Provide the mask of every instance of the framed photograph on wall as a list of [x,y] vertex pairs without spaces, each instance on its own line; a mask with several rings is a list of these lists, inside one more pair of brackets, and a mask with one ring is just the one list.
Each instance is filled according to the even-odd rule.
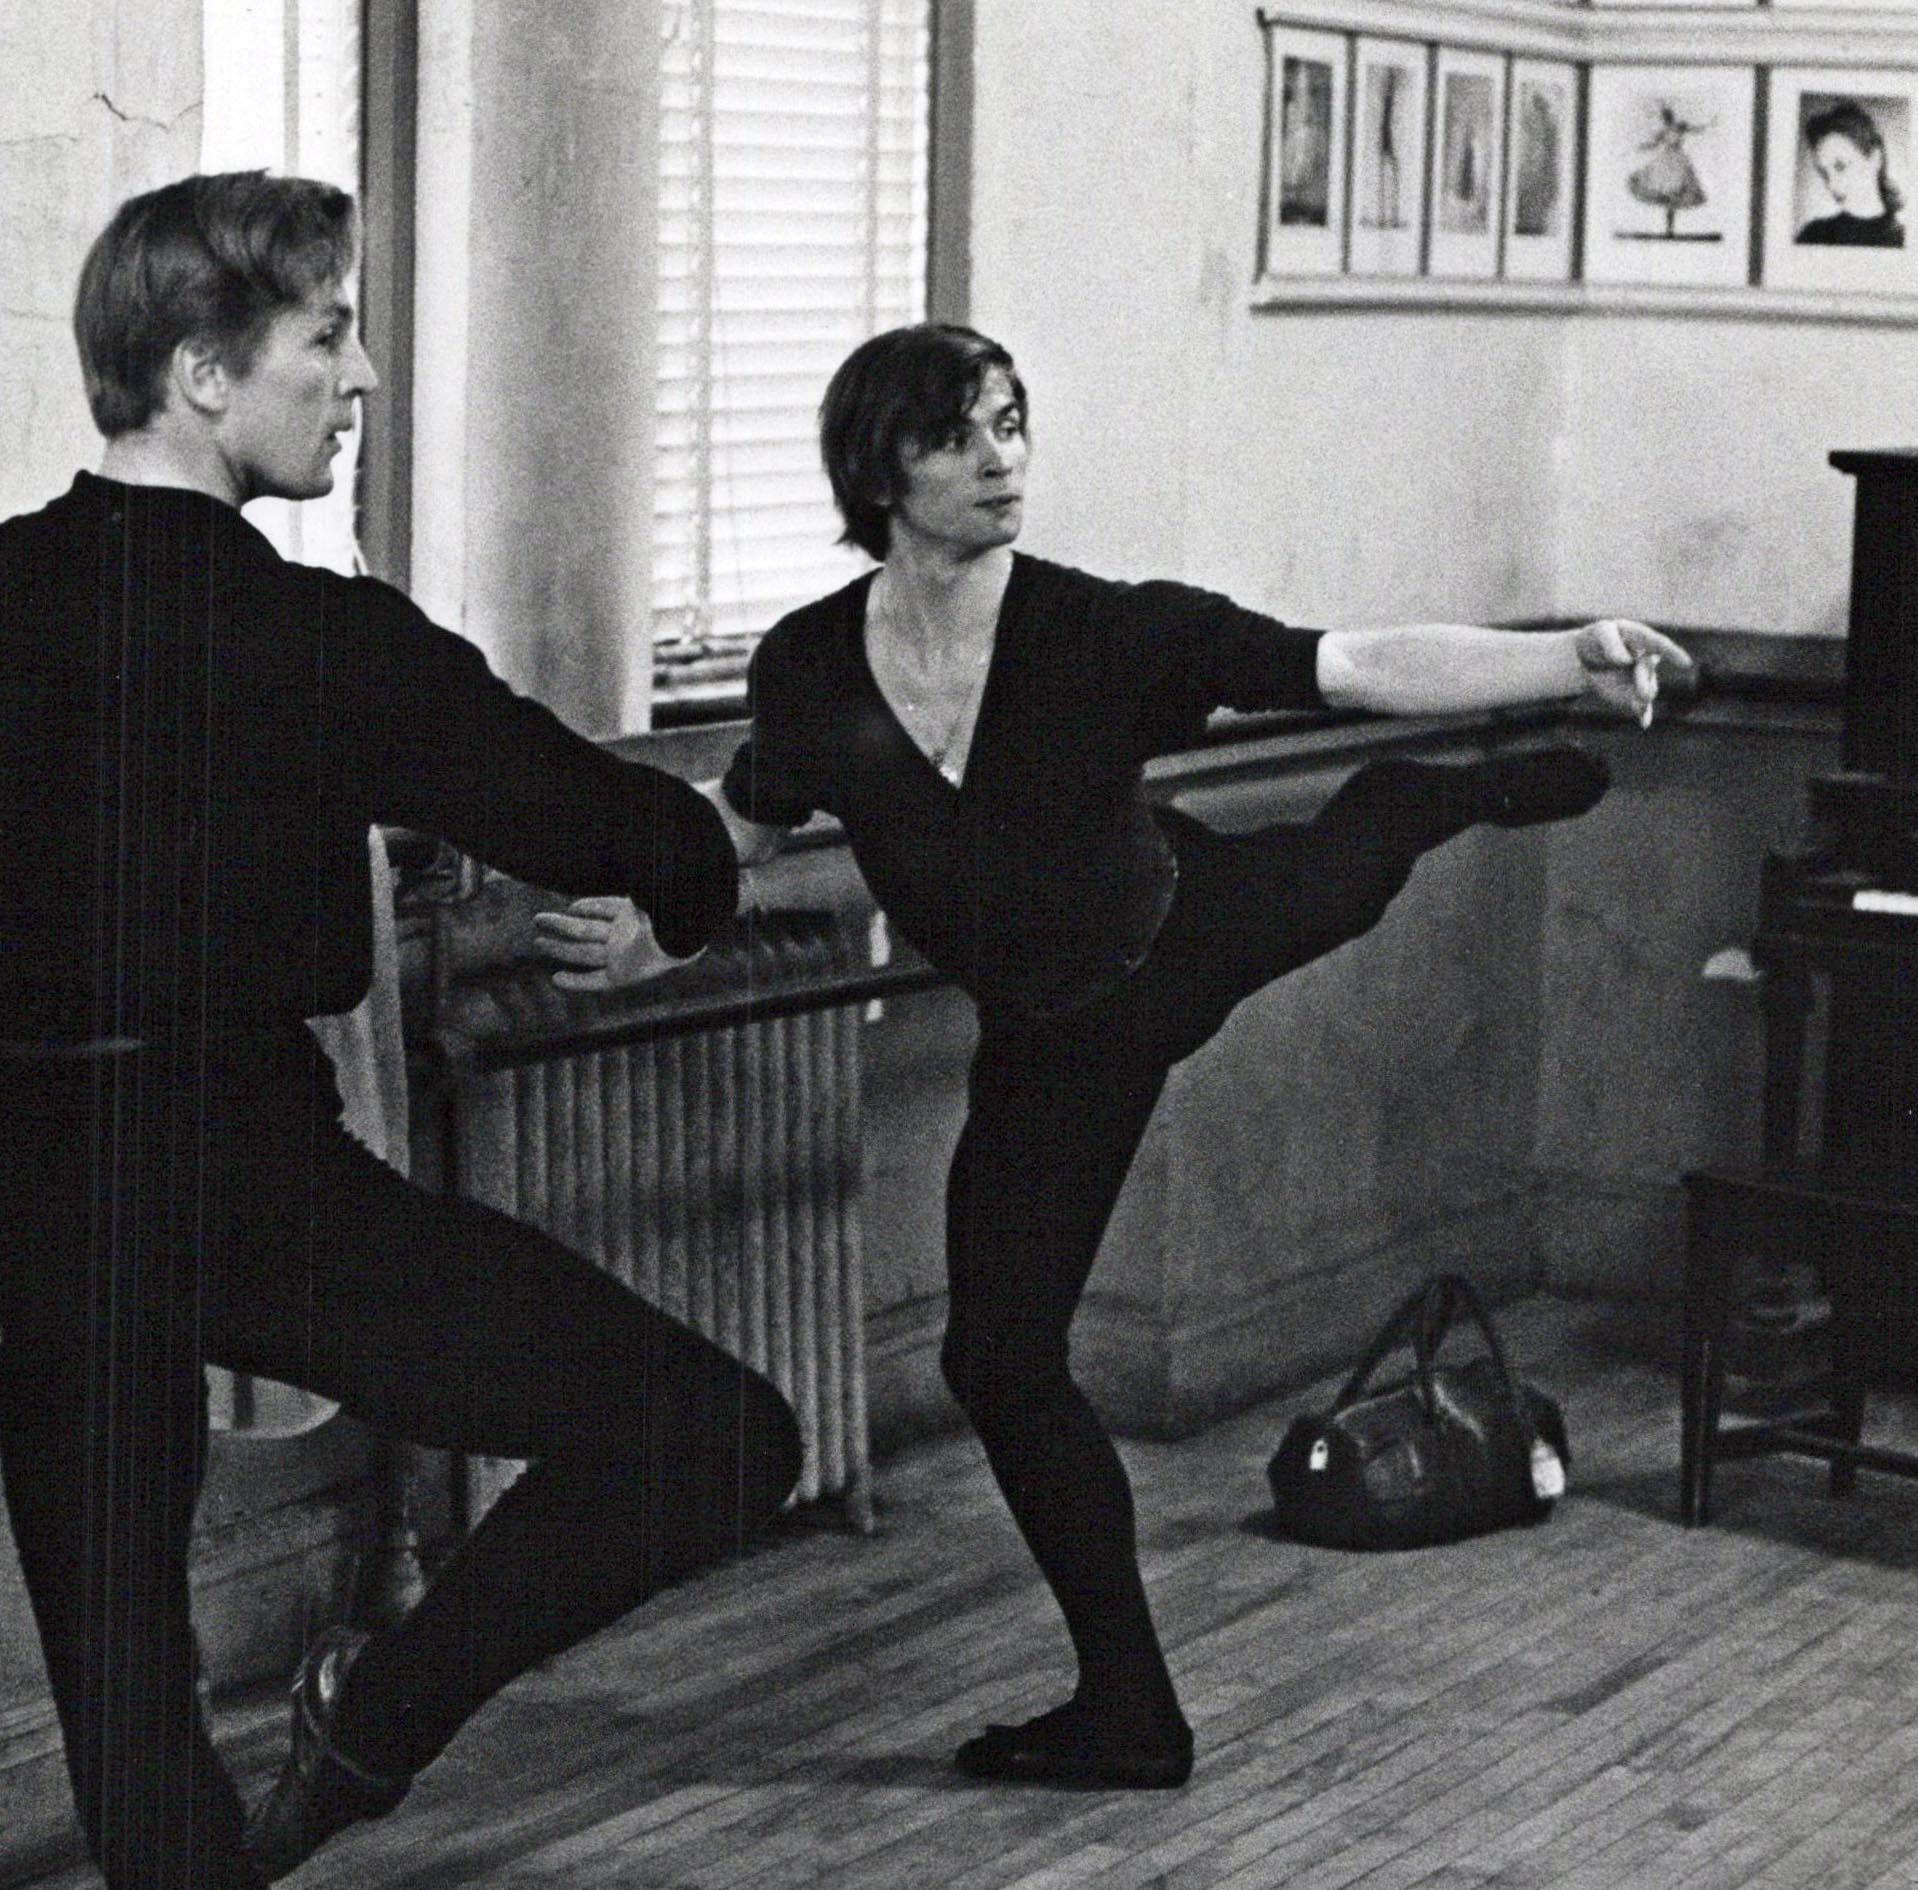
[[1578,142],[1578,70],[1571,62],[1518,58],[1512,61],[1503,268],[1507,279],[1562,282],[1572,275]]
[[1422,267],[1425,226],[1425,149],[1430,56],[1426,46],[1402,40],[1361,36],[1355,41],[1354,64],[1351,225],[1347,267],[1354,274],[1415,277]]
[[1344,266],[1346,190],[1348,42],[1341,33],[1300,29],[1268,21],[1269,101],[1263,269],[1273,275],[1338,274]]
[[1755,76],[1751,67],[1622,65],[1594,66],[1590,81],[1585,202],[1584,276],[1594,283],[1743,287],[1749,280],[1754,151]]
[[1506,62],[1504,55],[1439,46],[1434,61],[1435,134],[1431,142],[1429,273],[1436,277],[1489,278],[1497,275],[1501,231]]
[[1918,233],[1910,228],[1909,194],[1915,185],[1914,128],[1918,113],[1918,71],[1781,67],[1770,74],[1763,279],[1765,286],[1845,292],[1918,293]]

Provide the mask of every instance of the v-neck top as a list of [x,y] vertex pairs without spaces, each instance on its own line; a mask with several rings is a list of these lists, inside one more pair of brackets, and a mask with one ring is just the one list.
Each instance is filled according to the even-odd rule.
[[737,883],[735,855],[716,811],[686,782],[610,755],[493,675],[478,651],[385,584],[287,562],[237,510],[193,490],[123,484],[80,473],[71,490],[34,514],[0,522],[0,723],[9,733],[0,775],[0,995],[8,1036],[62,1042],[131,1035],[155,1044],[298,1029],[302,1017],[350,1009],[366,991],[372,967],[366,828],[377,820],[441,835],[494,866],[561,893],[626,893],[647,909],[669,951],[692,952],[733,916]]
[[1292,628],[1219,595],[1174,582],[1119,583],[1015,552],[962,783],[955,788],[906,731],[876,683],[865,650],[864,619],[872,573],[778,621],[757,647],[749,676],[753,728],[724,777],[728,801],[752,821],[794,827],[821,810],[842,823],[871,891],[902,934],[984,1006],[1016,1013],[1055,1014],[1097,996],[1142,961],[1170,906],[1177,874],[1170,847],[1141,792],[1142,767],[1150,757],[1195,745],[1213,709],[1313,709],[1325,706],[1315,681],[1318,632]]

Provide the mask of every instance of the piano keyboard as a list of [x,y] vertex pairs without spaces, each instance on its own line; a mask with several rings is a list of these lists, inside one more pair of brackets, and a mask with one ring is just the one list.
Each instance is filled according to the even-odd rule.
[[1918,893],[1879,888],[1860,888],[1853,893],[1851,902],[1854,910],[1906,916],[1918,915]]

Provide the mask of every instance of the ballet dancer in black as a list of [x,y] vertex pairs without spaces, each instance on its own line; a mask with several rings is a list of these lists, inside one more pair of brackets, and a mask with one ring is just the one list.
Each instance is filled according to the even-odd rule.
[[[343,292],[355,248],[353,203],[330,185],[253,173],[191,177],[123,204],[92,249],[79,288],[75,327],[105,459],[37,513],[1,522],[0,1008],[8,1125],[0,1138],[0,1468],[87,1843],[111,1890],[250,1890],[287,1872],[346,1824],[389,1811],[470,1714],[505,1682],[731,1549],[778,1508],[799,1470],[798,1430],[774,1387],[568,1249],[502,1214],[413,1187],[346,1134],[330,1067],[303,1020],[353,1008],[372,971],[366,830],[376,820],[437,832],[504,870],[573,891],[631,894],[634,973],[697,951],[736,910],[735,852],[709,801],[667,774],[617,761],[493,677],[477,652],[384,584],[284,562],[239,511],[252,497],[318,497],[373,374]],[[295,1679],[292,1755],[249,1821],[209,1739],[197,1696],[187,1557],[205,1457],[207,1363],[309,1387],[380,1429],[438,1447],[533,1459],[393,1628],[326,1631]]]
[[[927,323],[864,343],[836,372],[822,404],[822,451],[848,537],[879,567],[773,626],[751,665],[751,734],[725,774],[722,805],[749,866],[817,810],[841,821],[872,892],[903,934],[977,1001],[980,1035],[947,1200],[950,1311],[942,1366],[1065,1619],[1078,1660],[1078,1688],[1063,1705],[1021,1726],[991,1727],[959,1749],[959,1766],[976,1776],[1153,1788],[1183,1783],[1194,1753],[1136,1565],[1133,1501],[1118,1455],[1068,1369],[1068,1330],[1116,1197],[1170,1067],[1208,1040],[1242,998],[1374,925],[1423,853],[1479,822],[1512,827],[1584,813],[1606,789],[1603,763],[1564,745],[1455,765],[1389,758],[1361,769],[1315,818],[1230,838],[1140,797],[1144,760],[1195,743],[1213,709],[1346,707],[1414,715],[1591,696],[1648,720],[1659,663],[1690,667],[1683,650],[1643,624],[1610,620],[1551,635],[1440,625],[1323,634],[1298,630],[1183,583],[1114,583],[1016,552],[1028,451],[1026,392],[1005,349],[968,329]],[[602,967],[609,957],[603,906],[574,917],[564,947],[574,967]]]

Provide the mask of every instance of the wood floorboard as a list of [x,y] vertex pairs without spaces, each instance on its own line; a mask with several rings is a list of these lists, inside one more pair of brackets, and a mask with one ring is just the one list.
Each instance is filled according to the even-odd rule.
[[[1262,1527],[1265,1459],[1300,1399],[1245,1415],[1185,1444],[1123,1446],[1139,1494],[1142,1564],[1201,1750],[1196,1778],[1179,1793],[1119,1794],[983,1787],[952,1772],[950,1750],[986,1719],[1018,1719],[1052,1704],[1071,1684],[1067,1643],[970,1441],[941,1442],[882,1468],[880,1533],[866,1540],[793,1522],[766,1549],[646,1607],[620,1627],[528,1676],[479,1717],[394,1816],[346,1836],[292,1881],[293,1890],[457,1890],[468,1885],[655,1890],[1077,1890],[1918,1890],[1918,1488],[1867,1474],[1850,1502],[1829,1502],[1820,1466],[1772,1459],[1721,1470],[1716,1526],[1687,1532],[1676,1523],[1676,1391],[1667,1321],[1536,1300],[1509,1317],[1511,1348],[1566,1406],[1576,1448],[1571,1494],[1545,1526],[1417,1555],[1345,1556],[1274,1540]],[[1874,1401],[1874,1434],[1918,1440],[1918,1399]],[[238,1749],[250,1780],[272,1763],[281,1734],[253,1716]],[[80,1890],[96,1880],[70,1871],[41,1890]]]

